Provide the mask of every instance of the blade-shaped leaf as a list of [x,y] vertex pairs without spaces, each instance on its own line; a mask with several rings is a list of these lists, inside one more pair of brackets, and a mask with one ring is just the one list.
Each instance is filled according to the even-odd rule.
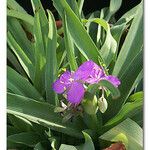
[[117,25],[116,25],[111,28],[111,33],[114,39],[117,41],[117,45],[119,46],[120,40],[123,33],[127,27],[126,26],[126,25],[128,22],[124,23],[121,24]]
[[13,53],[9,47],[8,45],[7,50],[7,58],[8,60],[13,66],[16,70],[16,71],[25,76],[26,75],[25,72],[22,67],[14,53]]
[[121,82],[121,84],[119,88],[119,90],[121,94],[120,98],[118,99],[120,100],[115,101],[110,98],[110,100],[108,102],[108,108],[104,115],[104,120],[108,121],[111,117],[117,114],[120,110],[122,106],[125,102],[135,86],[135,83],[136,79],[140,73],[143,68],[143,53],[141,50],[140,52],[133,60],[130,64],[126,71],[125,72],[122,77],[119,78]]
[[98,24],[97,24],[93,22],[89,21],[90,20],[94,18],[99,18],[100,16],[100,11],[96,11],[94,12],[89,15],[87,20],[86,21],[86,25],[85,23],[87,30],[87,31],[90,36],[96,45],[97,44],[97,40],[98,42],[97,38],[98,26],[99,28]]
[[94,22],[102,26],[106,31],[106,37],[105,41],[100,50],[100,54],[101,52],[102,57],[104,60],[106,66],[108,66],[114,57],[114,56],[116,52],[117,46],[117,44],[115,40],[112,36],[110,30],[109,24],[104,20],[99,18],[92,18],[94,19],[84,20],[87,22]]
[[34,84],[37,89],[41,92],[44,88],[43,88],[45,83],[44,78],[44,69],[46,61],[45,58],[45,51],[43,39],[42,27],[40,21],[40,12],[38,12],[35,14],[34,25],[34,29],[35,45],[35,69]]
[[[51,149],[51,147],[50,147],[48,142],[47,141],[44,141],[37,143],[34,148],[34,150],[42,150]],[[54,150],[55,150],[55,149],[54,148]]]
[[128,102],[124,105],[123,106],[117,115],[107,122],[104,126],[104,128],[110,128],[110,127],[115,125],[126,119],[127,117],[131,117],[138,113],[139,111],[140,113],[143,107],[143,92],[139,92],[137,93],[136,93],[130,96],[129,98],[130,102]]
[[110,0],[109,12],[105,19],[108,20],[112,17],[111,16],[117,12],[121,6],[122,2],[122,0]]
[[136,123],[132,120],[128,118],[129,119],[127,119],[118,125],[108,131],[101,136],[100,135],[100,139],[101,139],[114,142],[120,142],[120,141],[124,143],[126,147],[126,149],[131,150],[142,150],[143,148],[143,132],[141,127]]
[[123,23],[128,22],[133,19],[136,15],[136,14],[138,10],[140,6],[141,8],[140,4],[141,6],[143,2],[141,0],[141,3],[137,5],[125,13],[115,24],[116,25],[122,24]]
[[84,137],[85,139],[85,143],[84,144],[77,146],[75,146],[63,144],[62,143],[59,149],[60,150],[87,150],[87,149],[91,150],[95,150],[94,145],[90,136],[85,132],[83,132]]
[[39,21],[41,25],[42,38],[44,45],[44,51],[46,48],[47,39],[48,29],[48,20],[46,16],[45,11],[42,5],[40,0],[31,0],[31,2],[35,16],[38,11],[39,19]]
[[13,94],[8,93],[7,99],[8,97],[7,106],[7,110],[8,114],[12,114],[20,116],[25,118],[31,121],[42,125],[46,127],[50,127],[50,129],[58,131],[69,135],[72,136],[80,138],[83,138],[81,131],[78,129],[76,127],[73,123],[69,122],[65,123],[62,123],[62,118],[59,113],[54,113],[54,106],[50,105],[49,104],[44,102],[44,103],[36,101],[32,99],[25,97]]
[[61,16],[63,17],[64,10],[66,13],[66,17],[67,21],[68,29],[75,43],[79,49],[80,51],[86,59],[91,59],[97,63],[98,65],[99,63],[99,58],[101,62],[103,62],[102,58],[99,53],[97,48],[94,43],[90,37],[87,33],[85,29],[80,21],[73,11],[71,9],[65,0],[53,0],[54,4],[55,7]]
[[61,145],[59,149],[60,150],[81,150],[79,149],[78,149],[74,146],[70,145],[62,144]]
[[64,17],[63,21],[64,20],[63,24],[64,28],[64,32],[65,46],[67,54],[68,61],[70,65],[71,70],[74,71],[77,69],[77,65],[74,51],[74,45],[73,40],[72,40],[69,32],[68,31],[68,27],[66,18],[66,14],[64,14],[63,19]]
[[34,23],[34,20],[32,16],[26,13],[19,12],[15,10],[9,10],[8,8],[7,12],[7,16],[14,17],[18,19],[20,19],[30,24],[31,25],[35,24]]
[[67,0],[66,0],[69,5],[78,18],[81,19],[80,17],[78,5],[76,0],[71,0],[73,1]]
[[126,70],[130,64],[131,62],[134,58],[139,52],[142,48],[143,44],[143,5],[141,4],[134,19],[126,38],[124,43],[122,47],[117,60],[115,64],[114,71],[113,69],[113,74],[118,76],[121,77]]
[[81,15],[82,14],[82,10],[84,2],[84,0],[78,0],[79,13]]
[[7,136],[8,136],[19,133],[21,131],[17,131],[19,130],[14,127],[15,126],[7,125],[7,126]]
[[30,98],[36,99],[38,100],[42,100],[43,102],[43,98],[42,97],[38,92],[27,79],[22,76],[14,70],[12,68],[8,67],[7,70],[7,88],[11,90],[13,93],[29,97]]
[[26,119],[19,116],[13,115],[8,114],[10,115],[8,115],[10,122],[11,120],[11,123],[18,131],[23,132],[27,132],[32,131],[32,129],[33,127],[31,122]]
[[8,31],[7,37],[8,39],[8,44],[12,50],[15,54],[23,68],[31,80],[33,79],[34,75],[34,66],[33,64],[24,51],[16,41],[10,32]]
[[85,139],[85,143],[79,147],[83,150],[91,149],[89,150],[95,150],[93,142],[92,143],[92,138],[85,132],[83,132],[84,137]]
[[22,7],[14,0],[7,0],[7,5],[8,9],[10,9],[15,10],[19,12],[26,13],[26,11],[22,8],[24,7]]
[[56,27],[54,18],[51,12],[49,11],[48,10],[49,26],[49,30],[47,43],[46,54],[46,58],[45,75],[45,83],[46,97],[48,102],[55,105],[59,102],[56,101],[56,95],[53,90],[52,87],[52,83],[56,80],[57,76],[57,61],[56,54],[57,38]]
[[[27,56],[34,65],[34,52],[33,43],[28,39],[25,31],[21,24],[16,18],[8,17],[8,22],[7,27],[8,25],[8,30],[12,35],[17,43],[22,49]],[[9,35],[8,38],[9,40]]]
[[132,91],[136,85],[136,80],[143,68],[143,54],[142,50],[143,42],[143,20],[142,22],[143,17],[142,15],[143,11],[142,7],[143,5],[141,4],[135,18],[134,19],[129,31],[129,32],[122,47],[116,62],[115,65],[113,72],[114,75],[118,76],[121,81],[121,84],[119,88],[121,95],[119,101],[114,101],[112,100],[108,101],[108,108],[105,114],[104,115],[104,121],[106,118],[107,122],[110,118],[118,113],[121,107],[125,102]]
[[87,90],[88,91],[93,94],[95,94],[98,89],[99,91],[99,87],[104,87],[108,89],[111,93],[112,97],[115,99],[119,97],[120,96],[120,92],[119,92],[118,88],[116,88],[113,84],[106,80],[101,80],[98,84],[94,84],[90,85],[89,86]]
[[8,138],[8,142],[9,141],[16,143],[23,144],[28,146],[33,147],[37,144],[35,143],[38,143],[41,139],[39,135],[34,133],[35,132],[24,132],[20,133],[8,136],[7,140]]

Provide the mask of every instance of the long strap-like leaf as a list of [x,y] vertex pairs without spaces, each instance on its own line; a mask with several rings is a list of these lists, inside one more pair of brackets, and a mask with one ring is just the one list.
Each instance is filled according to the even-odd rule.
[[7,113],[17,115],[23,117],[31,121],[42,125],[48,127],[50,127],[50,129],[64,133],[74,137],[83,138],[81,131],[76,128],[73,123],[69,122],[65,123],[62,123],[62,118],[58,113],[54,113],[54,106],[50,105],[47,103],[39,102],[32,99],[14,94],[8,93],[7,99],[8,97],[7,106]]

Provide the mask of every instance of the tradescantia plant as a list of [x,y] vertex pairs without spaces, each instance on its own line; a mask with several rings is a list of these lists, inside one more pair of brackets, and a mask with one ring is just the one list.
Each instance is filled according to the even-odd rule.
[[142,128],[143,120],[143,55],[143,2],[142,2],[124,14],[119,20],[115,20],[114,16],[122,4],[122,0],[110,0],[110,4],[108,8],[103,8],[86,16],[82,12],[83,4],[87,2],[83,0],[53,0],[53,4],[59,15],[63,25],[58,29],[53,15],[50,10],[45,11],[42,6],[40,0],[31,0],[34,16],[29,15],[15,0],[7,0],[7,58],[8,60],[7,71],[7,145],[8,149],[31,150],[29,149],[42,150],[47,150],[51,149],[56,150],[83,150],[112,149],[143,150],[143,132]]

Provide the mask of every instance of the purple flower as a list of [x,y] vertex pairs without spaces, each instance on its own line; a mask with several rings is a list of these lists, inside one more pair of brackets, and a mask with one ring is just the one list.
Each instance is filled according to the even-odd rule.
[[88,61],[82,64],[78,69],[75,74],[77,75],[75,76],[79,76],[80,74],[80,78],[82,75],[82,79],[83,79],[85,83],[93,84],[97,83],[101,80],[106,80],[110,82],[116,87],[117,87],[121,84],[120,80],[116,77],[112,75],[108,75],[108,76],[105,74],[104,69],[100,66],[97,65],[97,64],[90,60],[91,61]]
[[92,84],[97,83],[101,80],[103,79],[107,80],[113,84],[114,86],[118,87],[118,86],[120,83],[119,79],[117,77],[110,75],[111,76],[107,76],[104,72],[103,68],[94,63],[92,60],[91,60],[84,62],[75,72],[71,72],[67,71],[62,74],[59,79],[58,79],[53,83],[52,87],[55,92],[60,94],[65,92],[67,96],[67,100],[73,104],[79,104],[83,98],[84,96],[85,89],[83,84],[86,83]]
[[83,83],[80,82],[82,81],[75,80],[74,75],[74,74],[68,71],[66,71],[66,72],[62,74],[58,80],[57,79],[53,85],[53,88],[55,92],[60,94],[64,92],[65,90],[67,97],[68,101],[74,104],[76,104],[80,103],[80,102],[82,99],[84,95],[85,89],[84,91]]
[[60,77],[60,78],[55,81],[52,86],[55,92],[60,94],[65,92],[67,96],[67,100],[73,104],[79,104],[82,99],[83,99],[85,90],[83,85],[88,78],[90,74],[93,69],[94,62],[92,61],[88,61],[84,63],[77,69],[77,71],[73,73],[68,71],[64,72]]
[[115,76],[111,75],[107,75],[109,76],[105,76],[105,77],[101,79],[104,79],[110,82],[116,87],[118,87],[121,83],[119,79]]

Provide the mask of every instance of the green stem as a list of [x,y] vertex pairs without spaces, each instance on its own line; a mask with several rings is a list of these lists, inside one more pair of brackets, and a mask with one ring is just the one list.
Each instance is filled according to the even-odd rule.
[[97,132],[98,131],[100,130],[100,124],[97,118],[97,115],[95,114],[89,114],[85,113],[84,116],[84,122],[86,123],[87,127]]

